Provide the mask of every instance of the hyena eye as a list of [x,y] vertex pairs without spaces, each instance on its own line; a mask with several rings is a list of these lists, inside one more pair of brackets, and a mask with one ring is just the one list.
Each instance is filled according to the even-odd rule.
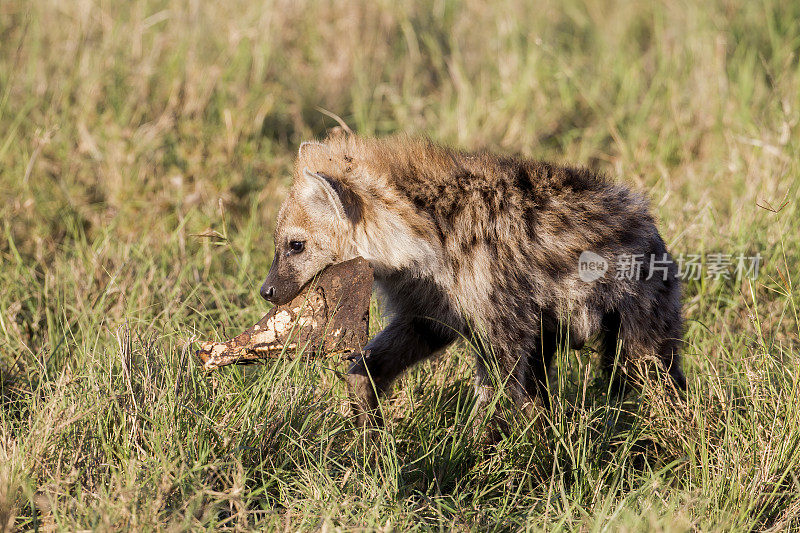
[[289,248],[291,252],[298,253],[302,252],[304,249],[305,245],[304,241],[298,241],[294,240],[289,242]]

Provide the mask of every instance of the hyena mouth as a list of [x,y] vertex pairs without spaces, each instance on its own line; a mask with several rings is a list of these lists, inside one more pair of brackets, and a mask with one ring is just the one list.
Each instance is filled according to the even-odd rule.
[[361,257],[327,268],[316,277],[316,282],[307,284],[297,296],[286,304],[275,306],[255,325],[234,338],[224,342],[207,341],[201,344],[195,355],[202,361],[204,370],[212,370],[231,364],[245,365],[260,362],[266,359],[293,355],[296,349],[313,356],[324,354],[328,356],[358,352],[367,342],[369,326],[369,306],[373,277],[370,264]]

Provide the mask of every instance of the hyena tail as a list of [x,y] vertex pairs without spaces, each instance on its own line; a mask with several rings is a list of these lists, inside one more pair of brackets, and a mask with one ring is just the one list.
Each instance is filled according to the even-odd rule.
[[679,351],[681,330],[680,321],[671,320],[666,322],[667,327],[657,327],[662,324],[640,324],[622,319],[619,311],[612,311],[605,314],[601,321],[601,343],[600,347],[602,370],[611,380],[611,392],[618,395],[623,393],[627,379],[633,377],[637,371],[643,370],[637,366],[648,359],[657,359],[662,371],[666,371],[677,389],[683,392],[687,387],[686,378],[681,368]]

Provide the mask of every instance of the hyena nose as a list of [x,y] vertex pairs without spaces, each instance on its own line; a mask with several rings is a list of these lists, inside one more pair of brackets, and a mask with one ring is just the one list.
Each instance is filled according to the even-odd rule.
[[260,294],[265,300],[269,301],[273,298],[274,294],[275,291],[273,286],[269,286],[263,285],[260,290]]

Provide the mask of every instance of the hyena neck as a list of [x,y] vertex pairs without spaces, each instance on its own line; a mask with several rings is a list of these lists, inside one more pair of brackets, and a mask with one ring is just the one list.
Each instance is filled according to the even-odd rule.
[[354,227],[351,234],[349,255],[363,257],[371,263],[378,278],[386,277],[400,271],[416,276],[425,277],[433,275],[437,270],[438,259],[439,255],[429,239],[414,232],[408,223],[400,216],[388,210],[382,210],[371,220],[362,222]]
[[433,223],[424,216],[390,178],[392,171],[404,174],[413,172],[403,157],[397,157],[392,150],[387,151],[384,142],[349,143],[344,140],[335,140],[328,143],[328,148],[346,159],[354,154],[360,163],[358,171],[342,177],[345,186],[359,202],[358,218],[349,222],[349,255],[359,255],[370,261],[377,277],[387,276],[394,272],[402,272],[411,276],[429,277],[440,271],[442,252],[435,245],[439,242]]

